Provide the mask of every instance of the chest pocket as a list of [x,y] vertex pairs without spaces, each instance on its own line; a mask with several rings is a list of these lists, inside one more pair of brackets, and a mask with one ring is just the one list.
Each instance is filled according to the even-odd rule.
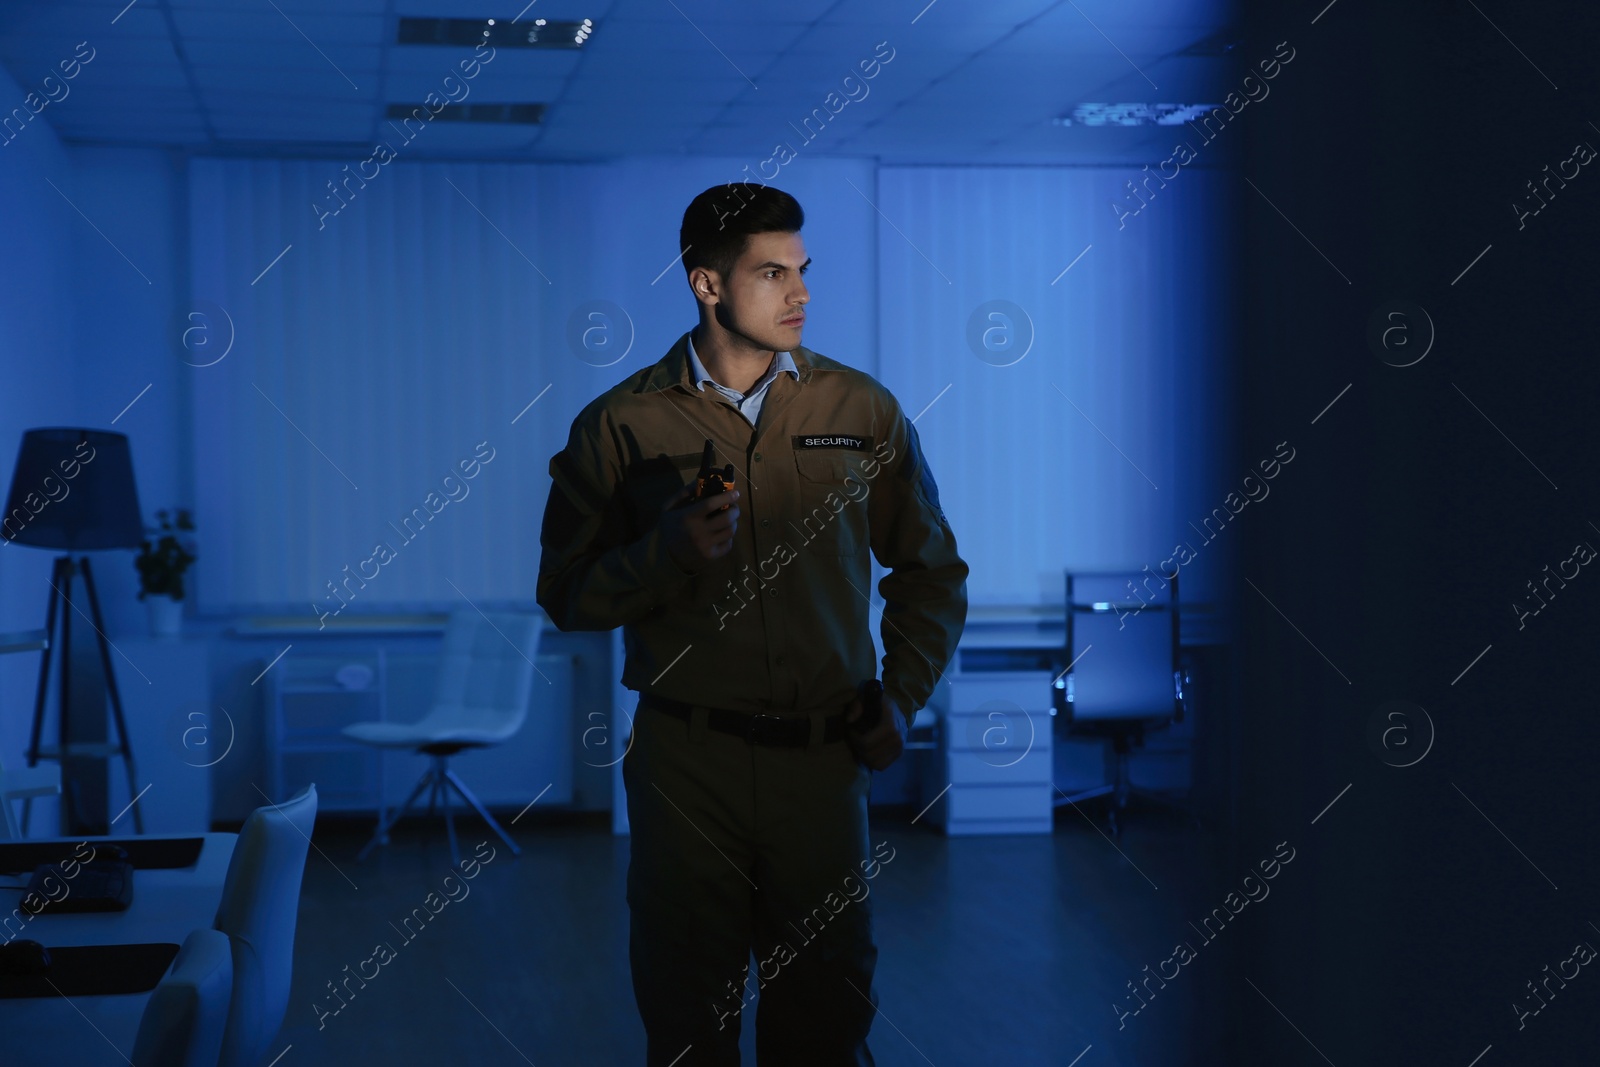
[[828,450],[804,450],[793,453],[798,475],[797,513],[793,520],[794,534],[803,541],[806,551],[828,555],[855,555],[862,545],[866,526],[866,511],[863,480],[850,464],[847,452]]

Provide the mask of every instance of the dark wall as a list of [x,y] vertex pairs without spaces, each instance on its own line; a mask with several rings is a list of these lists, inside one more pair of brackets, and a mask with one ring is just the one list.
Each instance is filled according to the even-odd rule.
[[[1600,162],[1570,162],[1543,209],[1519,219],[1516,203],[1538,208],[1524,183],[1558,171],[1580,143],[1600,149],[1595,53],[1600,12],[1580,4],[1388,3],[1249,3],[1247,61],[1287,39],[1297,56],[1245,123],[1239,199],[1240,439],[1248,458],[1287,438],[1297,457],[1241,527],[1238,824],[1225,849],[1240,878],[1284,841],[1296,855],[1238,925],[1227,978],[1229,1063],[1472,1064],[1593,1062],[1600,968],[1572,958],[1580,941],[1600,948],[1597,860],[1596,598],[1600,596],[1600,560],[1582,566],[1574,546],[1600,546],[1593,255],[1600,228]],[[1385,346],[1369,342],[1369,323],[1393,301],[1410,301]],[[1565,567],[1539,611],[1528,586]],[[1564,968],[1570,980],[1550,979],[1542,1010],[1526,986]]]

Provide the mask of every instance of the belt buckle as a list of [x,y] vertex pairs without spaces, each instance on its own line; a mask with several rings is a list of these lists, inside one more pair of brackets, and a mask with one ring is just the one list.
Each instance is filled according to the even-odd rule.
[[753,713],[748,716],[744,731],[744,738],[749,744],[764,743],[772,743],[771,738],[777,736],[777,731],[786,721],[784,717],[759,713]]

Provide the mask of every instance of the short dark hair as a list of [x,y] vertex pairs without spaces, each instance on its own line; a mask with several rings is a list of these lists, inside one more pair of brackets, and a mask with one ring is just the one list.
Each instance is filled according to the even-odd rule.
[[747,247],[749,235],[768,232],[800,232],[804,222],[804,212],[794,197],[773,187],[754,183],[735,182],[713,187],[696,196],[685,211],[680,231],[680,248],[686,272],[704,266],[725,279]]

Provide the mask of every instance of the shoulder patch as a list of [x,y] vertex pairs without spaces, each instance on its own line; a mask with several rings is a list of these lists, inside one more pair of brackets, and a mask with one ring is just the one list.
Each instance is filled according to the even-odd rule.
[[922,496],[938,515],[941,523],[948,526],[948,522],[942,510],[936,482],[921,446],[917,430],[908,416],[905,420],[907,435],[907,453],[897,472],[898,476],[907,481],[915,480]]

